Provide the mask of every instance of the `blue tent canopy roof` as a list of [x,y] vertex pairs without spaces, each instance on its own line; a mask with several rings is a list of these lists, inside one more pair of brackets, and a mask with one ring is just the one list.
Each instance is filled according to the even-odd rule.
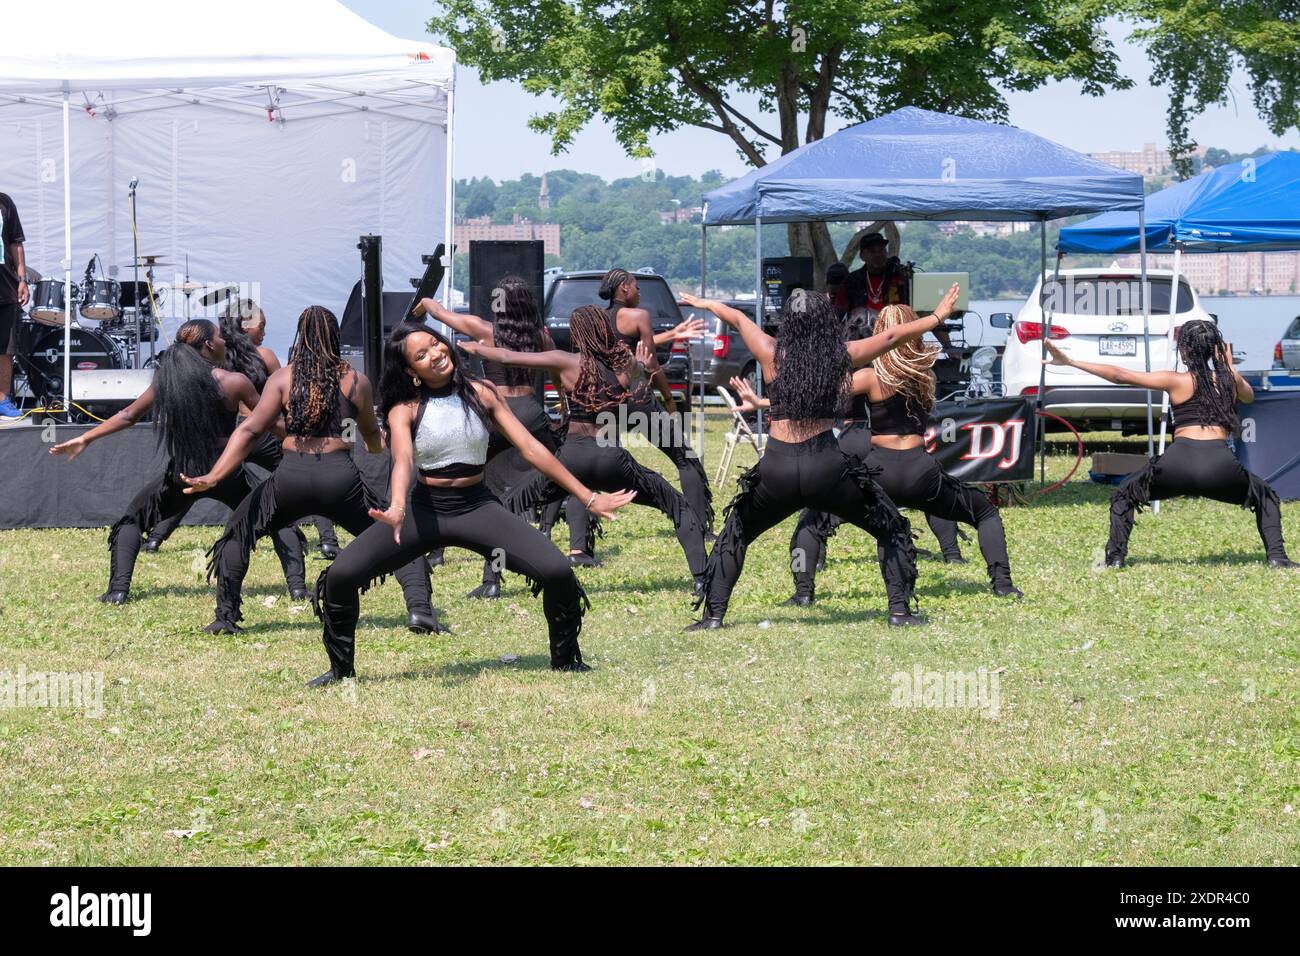
[[1135,210],[1143,206],[1142,176],[1117,169],[1017,128],[909,107],[845,129],[802,147],[705,195],[705,225],[750,224],[760,215],[765,222],[831,221],[870,218],[950,220],[1022,220],[1049,219],[1105,210]]
[[[1203,252],[1291,250],[1300,248],[1300,153],[1282,152],[1251,159],[1211,170],[1155,193],[1147,198],[1145,227],[1148,250],[1168,250],[1180,242],[1186,250]],[[1059,247],[1062,251],[1109,254],[1138,251],[1138,223],[1135,213],[1111,212],[1061,230]]]

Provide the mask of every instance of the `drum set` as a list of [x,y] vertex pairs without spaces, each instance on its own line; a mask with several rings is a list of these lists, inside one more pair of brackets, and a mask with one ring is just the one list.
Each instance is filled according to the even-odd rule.
[[[15,340],[16,394],[50,404],[62,401],[65,312],[71,295],[73,322],[69,337],[69,369],[73,371],[152,368],[156,362],[156,345],[159,335],[158,311],[168,289],[154,289],[153,268],[166,263],[156,256],[145,256],[126,267],[141,267],[147,280],[122,282],[97,275],[98,256],[93,258],[82,283],[69,285],[61,278],[43,277],[33,268],[27,268],[29,295],[26,312],[18,326]],[[186,288],[187,297],[193,290]]]

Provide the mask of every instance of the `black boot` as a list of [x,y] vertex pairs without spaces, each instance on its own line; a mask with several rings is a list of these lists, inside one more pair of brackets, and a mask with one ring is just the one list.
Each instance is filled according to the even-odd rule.
[[815,601],[815,593],[811,592],[807,593],[801,593],[797,592],[784,602],[781,606],[787,606],[806,607],[812,605]]
[[291,600],[300,603],[308,600],[310,596],[308,590],[304,587],[296,587],[291,589]]
[[1024,596],[1022,591],[1010,582],[993,586],[993,591],[996,596],[1003,598],[1007,598],[1020,599]]
[[441,623],[437,616],[425,614],[421,612],[411,611],[408,615],[407,629],[414,633],[450,633],[450,629]]
[[221,620],[222,619],[216,619],[204,628],[203,631],[210,634],[234,634],[243,633],[244,629],[237,624]]
[[592,669],[583,662],[578,639],[581,630],[586,596],[580,587],[573,605],[560,612],[553,620],[549,621],[549,633],[551,670],[584,672]]
[[1286,557],[1280,558],[1271,558],[1267,561],[1270,568],[1285,569],[1291,569],[1300,567],[1300,563],[1293,561]]
[[114,591],[110,590],[101,595],[98,599],[100,602],[116,605],[123,605],[128,600],[128,592],[124,591]]
[[332,560],[336,558],[341,551],[336,544],[330,544],[322,541],[319,545],[319,552],[324,559],[328,560]]
[[572,553],[569,556],[569,562],[571,567],[601,567],[602,563],[591,555],[584,552]]
[[337,682],[342,679],[332,670],[330,670],[309,681],[307,685],[310,688],[321,688]]
[[968,564],[967,559],[958,551],[949,553],[945,552],[942,556],[944,563],[949,564]]
[[467,597],[477,599],[499,599],[501,596],[501,591],[499,583],[495,582],[483,582],[477,587],[469,592]]
[[909,612],[890,612],[887,623],[891,626],[901,627],[908,626],[918,626],[924,624],[923,619]]
[[312,680],[308,686],[317,687],[346,678],[355,677],[355,630],[357,615],[356,611],[329,601],[326,597],[328,569],[321,572],[311,597],[314,612],[323,624],[322,639],[331,665],[330,671]]
[[723,627],[723,619],[706,614],[701,620],[694,622],[683,629],[686,632],[693,632],[719,629]]
[[151,553],[156,553],[159,549],[161,545],[161,541],[150,537],[145,539],[142,545],[142,550]]

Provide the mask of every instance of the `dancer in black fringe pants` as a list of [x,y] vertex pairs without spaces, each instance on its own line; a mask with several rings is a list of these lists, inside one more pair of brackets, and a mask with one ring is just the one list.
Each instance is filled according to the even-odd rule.
[[685,304],[707,309],[739,333],[759,363],[771,398],[771,429],[761,461],[738,478],[739,492],[726,507],[724,526],[709,557],[703,589],[696,606],[705,605],[704,616],[686,630],[720,629],[750,544],[769,529],[804,508],[831,513],[862,528],[877,539],[891,625],[921,624],[912,607],[916,568],[910,525],[876,481],[876,470],[843,452],[832,431],[833,424],[850,406],[851,368],[863,365],[937,327],[950,312],[958,294],[955,284],[933,315],[865,339],[844,343],[832,304],[825,294],[797,291],[784,305],[777,338],[768,334],[744,314],[721,303],[682,294]]
[[[462,347],[488,361],[547,370],[559,375],[568,399],[569,429],[558,456],[561,463],[581,481],[594,488],[609,491],[624,487],[636,490],[635,502],[661,511],[671,519],[698,591],[706,562],[702,522],[686,500],[663,477],[639,464],[619,443],[618,405],[644,401],[645,382],[628,389],[635,373],[643,370],[649,351],[644,343],[638,344],[636,357],[617,337],[604,311],[592,305],[577,308],[570,317],[570,334],[577,353],[560,350],[525,353],[467,343]],[[564,496],[564,490],[543,474],[515,490],[505,502],[515,514],[527,514]],[[570,563],[582,564],[581,557],[592,553],[596,526],[590,523],[584,540],[576,540],[571,522]]]
[[[394,331],[386,346],[381,405],[393,459],[389,508],[369,512],[378,522],[351,542],[317,581],[315,606],[324,626],[323,637],[331,668],[310,683],[316,687],[355,675],[355,631],[360,609],[358,596],[373,580],[437,547],[462,547],[502,560],[506,568],[531,579],[534,595],[541,593],[548,631],[552,669],[586,671],[578,641],[587,598],[565,558],[544,534],[504,508],[482,481],[491,424],[495,426],[536,469],[569,493],[579,496],[590,511],[607,518],[634,498],[631,491],[601,494],[584,486],[520,423],[494,386],[465,373],[449,340],[425,326],[407,320]],[[419,472],[412,491],[412,470]]]
[[[556,348],[542,321],[539,307],[529,284],[519,276],[504,277],[492,291],[493,319],[490,323],[473,315],[453,312],[431,298],[421,300],[415,313],[422,312],[482,344],[520,352],[541,352]],[[545,408],[542,370],[517,368],[486,360],[482,362],[484,379],[492,383],[526,430],[554,455],[562,445],[562,431],[554,426]],[[503,500],[516,487],[534,477],[536,473],[521,453],[499,430],[491,431],[483,480],[491,492]],[[490,558],[484,562],[481,584],[469,593],[471,598],[493,599],[501,597],[501,563]],[[562,502],[554,501],[541,513],[540,528],[547,535],[558,518]],[[563,390],[557,373],[550,376],[563,403]]]
[[1283,541],[1279,496],[1263,479],[1247,470],[1235,457],[1227,441],[1239,425],[1236,402],[1253,402],[1253,389],[1233,367],[1231,348],[1213,322],[1195,319],[1180,326],[1177,347],[1187,371],[1144,372],[1071,359],[1064,349],[1047,341],[1048,364],[1074,367],[1116,384],[1169,392],[1173,430],[1173,445],[1123,482],[1113,494],[1110,506],[1110,532],[1105,551],[1106,564],[1114,569],[1125,566],[1135,514],[1151,501],[1184,496],[1198,496],[1239,505],[1253,511],[1269,567],[1300,568],[1288,558]]
[[[923,510],[937,536],[955,538],[955,521],[975,526],[994,594],[1003,597],[1023,597],[1012,582],[1003,526],[999,513],[982,491],[947,474],[937,460],[925,451],[924,437],[935,398],[935,380],[931,367],[939,350],[912,339],[878,357],[871,367],[855,371],[851,387],[854,398],[868,401],[872,431],[848,430],[839,436],[840,449],[864,461],[895,505]],[[791,544],[792,567],[796,567],[796,596],[788,603],[809,604],[814,598],[818,558],[825,553],[826,541],[835,528],[801,518]],[[878,313],[873,332],[879,334],[917,322],[916,313],[906,305],[888,305]]]
[[[110,573],[108,589],[99,600],[120,605],[127,600],[143,531],[174,518],[183,517],[197,498],[188,494],[180,473],[205,471],[221,453],[233,432],[239,408],[257,405],[259,395],[246,375],[221,368],[226,358],[226,344],[217,326],[206,320],[190,320],[178,329],[174,343],[162,353],[152,383],[136,401],[83,435],[53,447],[50,453],[75,458],[90,443],[135,424],[152,408],[159,443],[167,448],[169,459],[163,473],[147,484],[132,500],[125,514],[113,525],[109,533]],[[275,537],[275,547],[291,594],[297,601],[307,597],[301,535],[293,529],[284,529]],[[244,468],[233,468],[218,482],[213,482],[202,494],[235,509],[255,484]]]
[[[271,375],[252,414],[237,428],[223,454],[207,473],[196,477],[182,476],[194,491],[207,491],[237,469],[263,433],[283,414],[286,432],[283,461],[271,476],[256,486],[236,508],[210,555],[209,576],[217,582],[216,617],[207,629],[215,634],[240,631],[242,585],[254,544],[262,536],[294,528],[302,517],[315,514],[330,518],[356,536],[374,523],[370,513],[379,503],[352,460],[352,442],[342,438],[346,422],[354,422],[372,454],[382,450],[382,436],[375,418],[370,383],[339,356],[338,321],[326,308],[311,305],[299,318],[296,344],[290,364]],[[421,557],[393,569],[403,589],[408,611],[408,629],[421,633],[445,630],[432,611],[427,563]]]

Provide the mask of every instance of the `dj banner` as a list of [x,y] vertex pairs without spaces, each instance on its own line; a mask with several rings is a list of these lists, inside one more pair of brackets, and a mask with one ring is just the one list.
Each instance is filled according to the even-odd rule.
[[925,438],[927,451],[937,458],[947,472],[962,481],[976,483],[1029,481],[1033,476],[1034,454],[1033,403],[1025,398],[936,403]]

